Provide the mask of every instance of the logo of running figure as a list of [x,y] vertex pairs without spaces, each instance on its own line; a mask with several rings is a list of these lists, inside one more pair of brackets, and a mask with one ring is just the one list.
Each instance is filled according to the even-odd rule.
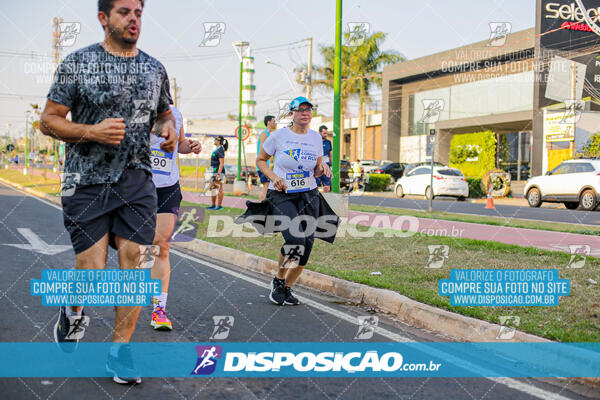
[[132,119],[132,123],[148,123],[154,108],[154,100],[134,100],[135,113]]
[[181,215],[178,220],[172,236],[171,237],[171,241],[184,242],[193,240],[196,236],[198,228],[197,224],[203,221],[204,214],[204,210],[202,209],[198,212],[197,208],[188,208],[190,209],[181,208]]
[[62,197],[67,197],[72,196],[75,192],[77,184],[79,184],[80,180],[80,173],[64,173],[61,180],[61,193]]
[[562,124],[573,124],[579,122],[580,119],[585,106],[585,102],[580,99],[566,99],[564,101],[565,107],[565,111],[559,123]]
[[499,328],[498,334],[496,338],[498,340],[511,340],[514,336],[516,331],[516,327],[518,327],[520,323],[520,316],[499,316],[500,330]]
[[69,316],[69,325],[70,323],[69,331],[66,336],[66,340],[78,340],[83,338],[85,332],[85,328],[89,325],[90,316]]
[[56,44],[57,47],[69,47],[74,45],[77,37],[81,31],[81,24],[77,22],[67,22],[59,24],[60,34]]
[[371,339],[378,325],[378,316],[357,316],[359,327],[357,333],[354,338],[355,339],[362,340]]
[[160,247],[157,245],[139,245],[139,259],[138,263],[137,268],[144,269],[148,269],[152,268],[155,262],[156,258],[160,253]]
[[214,328],[213,332],[209,339],[214,340],[222,340],[226,339],[229,335],[230,331],[234,324],[235,320],[233,316],[213,316]]
[[591,247],[588,245],[569,245],[569,249],[571,254],[571,257],[568,263],[566,268],[575,269],[584,268],[586,261],[586,257],[591,254]]
[[221,346],[195,346],[198,357],[197,361],[196,366],[190,375],[208,375],[212,374],[215,370],[217,365],[217,359],[220,359],[222,355],[222,350]]
[[221,40],[222,35],[224,35],[226,25],[222,22],[208,22],[203,24],[205,32],[204,37],[199,47],[215,47],[219,45]]
[[423,109],[423,117],[417,122],[424,124],[432,124],[438,122],[442,111],[444,110],[445,102],[443,99],[422,99]]
[[283,264],[284,268],[293,268],[297,264],[304,253],[305,247],[302,245],[289,244],[291,245],[283,245],[284,256],[284,260]]
[[289,109],[292,99],[279,99],[278,102],[278,110],[276,120],[278,122],[283,119],[289,116],[290,111]]
[[442,268],[445,262],[449,255],[449,245],[428,245],[429,257],[425,268],[435,269]]
[[490,32],[490,37],[488,41],[487,46],[492,47],[496,47],[503,46],[505,43],[509,34],[510,34],[512,28],[512,24],[508,22],[489,22]]
[[350,47],[354,47],[359,46],[364,42],[368,35],[370,31],[370,24],[366,22],[353,22],[353,23],[347,23],[348,29],[345,36],[345,45]]

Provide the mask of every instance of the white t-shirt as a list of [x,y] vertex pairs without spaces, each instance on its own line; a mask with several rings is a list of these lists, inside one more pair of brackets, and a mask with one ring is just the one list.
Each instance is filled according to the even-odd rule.
[[151,132],[151,163],[154,183],[157,188],[166,187],[174,185],[179,181],[179,170],[175,161],[178,150],[179,137],[180,131],[183,125],[183,118],[181,113],[174,106],[170,106],[170,108],[176,121],[176,127],[175,127],[178,137],[175,149],[173,153],[166,153],[160,149],[160,145],[165,141],[165,138],[159,137],[155,134]]
[[[266,153],[274,157],[274,173],[286,181],[288,193],[305,191],[313,189],[317,187],[314,175],[314,169],[316,165],[318,157],[323,156],[322,136],[317,132],[309,129],[306,134],[298,134],[293,132],[290,128],[286,127],[277,130],[270,135],[265,141],[262,146]],[[275,190],[272,181],[268,188]]]

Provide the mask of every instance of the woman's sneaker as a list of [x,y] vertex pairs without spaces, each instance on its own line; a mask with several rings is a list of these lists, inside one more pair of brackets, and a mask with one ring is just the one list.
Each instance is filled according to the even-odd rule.
[[292,290],[289,286],[285,286],[285,298],[284,303],[287,305],[299,305],[300,301],[292,294]]
[[269,295],[269,299],[274,303],[278,305],[283,305],[285,301],[286,296],[285,285],[285,281],[275,277],[271,283],[271,291]]
[[152,318],[151,325],[156,330],[172,330],[172,324],[169,318],[167,317],[163,307],[157,307],[152,314]]

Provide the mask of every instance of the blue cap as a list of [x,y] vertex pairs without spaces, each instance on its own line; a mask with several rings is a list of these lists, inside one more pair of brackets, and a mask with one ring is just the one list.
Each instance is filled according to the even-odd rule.
[[302,104],[306,103],[310,105],[312,107],[314,107],[312,103],[306,98],[302,96],[299,96],[291,101],[290,104],[289,109],[290,111],[294,111],[297,108]]

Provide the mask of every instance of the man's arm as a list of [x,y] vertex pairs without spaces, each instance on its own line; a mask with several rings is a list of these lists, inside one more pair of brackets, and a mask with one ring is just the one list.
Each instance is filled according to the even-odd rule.
[[175,129],[176,124],[175,119],[170,109],[164,112],[159,114],[155,123],[155,131],[157,135],[166,139],[159,147],[164,151],[169,153],[174,152],[177,141],[177,133]]
[[123,118],[108,118],[97,124],[93,125],[75,123],[67,120],[66,117],[70,110],[67,106],[61,104],[48,99],[41,117],[40,128],[43,134],[70,143],[87,142],[91,141],[111,145],[119,145],[125,134],[125,126]]
[[198,154],[201,152],[202,148],[201,144],[197,141],[190,139],[186,139],[183,127],[181,127],[180,130],[179,137],[178,152],[181,154],[187,154],[192,153]]

